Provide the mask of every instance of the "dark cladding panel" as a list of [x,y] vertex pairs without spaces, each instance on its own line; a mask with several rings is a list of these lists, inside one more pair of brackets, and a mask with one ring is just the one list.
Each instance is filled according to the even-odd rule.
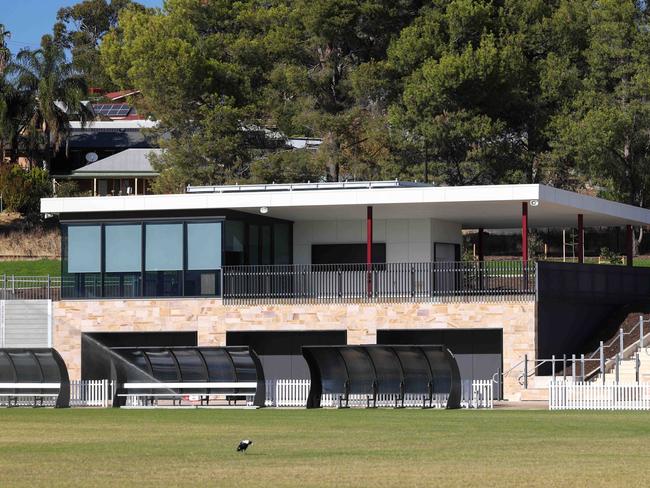
[[346,331],[229,331],[226,335],[226,346],[247,346],[254,350],[262,363],[266,379],[306,379],[310,378],[308,367],[301,353],[301,347],[307,345],[345,345],[347,341]]

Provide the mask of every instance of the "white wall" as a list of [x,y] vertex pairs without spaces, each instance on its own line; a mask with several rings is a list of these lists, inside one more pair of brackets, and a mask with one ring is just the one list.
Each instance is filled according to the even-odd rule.
[[[431,262],[432,256],[433,242],[462,243],[461,224],[433,219],[374,219],[373,224],[373,242],[386,244],[386,262]],[[311,244],[339,244],[366,243],[366,220],[346,220],[344,221],[295,221],[293,229],[294,253],[294,264],[311,264]]]

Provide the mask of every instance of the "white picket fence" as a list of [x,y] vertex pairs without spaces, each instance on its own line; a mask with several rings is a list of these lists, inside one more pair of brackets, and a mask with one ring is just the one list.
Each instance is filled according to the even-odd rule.
[[[266,406],[285,407],[306,407],[311,381],[304,379],[278,379],[266,381]],[[462,386],[461,406],[468,408],[493,408],[493,382],[489,380],[464,380]],[[377,407],[392,407],[403,404],[400,399],[397,403],[397,395],[379,394],[377,400]],[[407,407],[423,407],[423,396],[406,394],[403,405]],[[350,395],[348,405],[354,407],[368,407],[368,399],[366,395]],[[321,406],[326,407],[338,407],[338,397],[331,394],[323,394],[321,398]],[[433,406],[439,408],[445,406],[447,399],[446,395],[434,395]]]
[[113,395],[113,381],[106,380],[79,380],[70,382],[70,407],[108,407],[111,403]]
[[[70,407],[108,407],[112,405],[113,387],[113,382],[108,380],[74,380],[70,382]],[[29,396],[19,396],[16,398],[15,405],[20,406],[30,406],[34,405],[34,395]],[[55,400],[53,397],[43,398],[42,406],[54,406]],[[41,404],[39,400],[38,404]]]
[[625,384],[575,383],[553,382],[549,384],[549,410],[650,410],[650,384],[637,383]]

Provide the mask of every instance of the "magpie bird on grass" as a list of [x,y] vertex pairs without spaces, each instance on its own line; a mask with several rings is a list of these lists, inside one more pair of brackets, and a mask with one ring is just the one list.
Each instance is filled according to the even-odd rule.
[[240,441],[240,442],[237,448],[237,452],[243,452],[245,453],[248,447],[253,444],[253,441],[248,439],[247,439]]

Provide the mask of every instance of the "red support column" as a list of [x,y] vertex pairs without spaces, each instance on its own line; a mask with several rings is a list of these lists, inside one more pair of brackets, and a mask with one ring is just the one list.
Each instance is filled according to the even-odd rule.
[[527,262],[528,260],[528,202],[522,202],[522,225],[521,229],[522,241],[522,261]]
[[479,227],[478,232],[478,259],[480,262],[484,261],[484,229]]
[[367,210],[367,250],[366,254],[367,274],[367,282],[368,296],[371,297],[373,293],[372,270],[372,255],[373,233],[373,207],[368,205]]
[[578,263],[584,263],[584,233],[583,214],[578,214]]
[[633,266],[633,253],[634,245],[633,241],[634,237],[632,225],[626,225],[626,246],[627,266]]

